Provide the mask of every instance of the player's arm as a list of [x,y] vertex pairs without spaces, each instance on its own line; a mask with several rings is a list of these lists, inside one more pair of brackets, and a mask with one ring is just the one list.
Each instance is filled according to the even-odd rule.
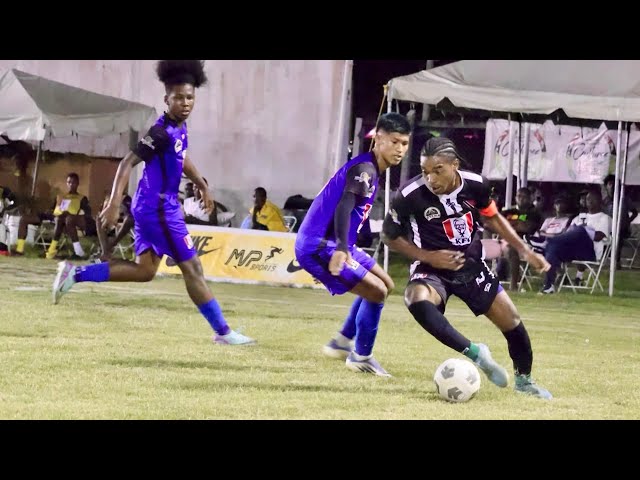
[[120,161],[113,184],[112,191],[109,199],[107,205],[100,214],[100,218],[105,228],[112,228],[117,222],[119,215],[120,206],[124,192],[128,185],[131,171],[134,167],[143,161],[147,162],[152,160],[156,156],[161,153],[169,146],[170,142],[169,137],[165,129],[157,125],[153,125],[149,130],[145,136],[139,141],[135,148],[131,151]]
[[465,261],[462,252],[450,250],[435,250],[431,251],[422,249],[407,240],[409,228],[409,217],[410,213],[409,208],[408,201],[398,192],[392,203],[391,207],[384,220],[381,235],[382,241],[393,250],[398,252],[413,261],[418,261],[432,266],[439,269],[458,270],[463,267]]
[[194,184],[194,186],[200,189],[202,196],[202,201],[205,209],[209,214],[213,209],[213,197],[206,183],[188,155],[186,155],[184,159],[183,168],[184,173]]
[[487,199],[484,207],[480,203],[478,209],[483,218],[484,225],[492,231],[497,234],[519,253],[520,257],[526,260],[536,269],[543,272],[549,269],[550,265],[542,255],[536,253],[528,247],[516,232],[508,221],[498,211],[495,202],[491,199]]

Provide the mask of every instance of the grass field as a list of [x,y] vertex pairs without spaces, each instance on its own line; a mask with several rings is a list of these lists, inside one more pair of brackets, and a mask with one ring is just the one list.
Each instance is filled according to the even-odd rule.
[[[535,379],[556,396],[548,402],[514,393],[511,387],[499,390],[483,376],[481,390],[471,402],[453,405],[438,399],[432,380],[434,369],[446,358],[459,356],[422,331],[403,305],[400,294],[405,282],[404,265],[394,263],[392,271],[399,287],[384,309],[375,352],[376,357],[393,376],[390,380],[351,372],[339,361],[322,357],[321,347],[341,324],[353,296],[331,297],[326,291],[228,284],[211,284],[231,325],[258,339],[259,344],[248,348],[212,345],[210,328],[188,299],[181,278],[159,278],[148,284],[79,284],[56,306],[51,305],[50,288],[57,264],[37,258],[0,258],[1,319],[0,419],[635,419],[640,418],[640,396],[635,387],[640,377],[640,271],[620,273],[620,293],[616,296],[565,293],[542,297],[529,293],[512,295],[533,340]],[[496,360],[510,367],[506,343],[501,333],[484,317],[475,318],[461,301],[453,299],[447,307],[447,318],[470,338],[489,344]]]

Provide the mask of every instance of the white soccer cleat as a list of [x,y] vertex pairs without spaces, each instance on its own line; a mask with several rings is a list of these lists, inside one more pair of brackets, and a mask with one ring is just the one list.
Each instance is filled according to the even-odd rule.
[[53,303],[57,304],[62,296],[71,289],[76,282],[75,277],[76,267],[66,261],[58,262],[57,274],[54,280],[52,290]]

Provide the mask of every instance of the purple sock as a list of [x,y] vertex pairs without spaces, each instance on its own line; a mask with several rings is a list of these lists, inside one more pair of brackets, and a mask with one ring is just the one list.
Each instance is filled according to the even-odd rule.
[[373,303],[366,300],[363,300],[356,317],[356,322],[357,332],[355,340],[355,352],[359,355],[366,356],[371,355],[377,332],[383,306],[383,303]]
[[356,317],[363,299],[358,296],[354,301],[347,316],[341,329],[340,333],[347,338],[352,339],[356,336]]
[[95,264],[76,267],[75,278],[76,282],[105,282],[109,280],[109,263],[98,263],[100,264]]
[[209,323],[215,332],[219,335],[227,335],[231,330],[225,320],[220,307],[216,299],[212,299],[212,300],[197,307]]

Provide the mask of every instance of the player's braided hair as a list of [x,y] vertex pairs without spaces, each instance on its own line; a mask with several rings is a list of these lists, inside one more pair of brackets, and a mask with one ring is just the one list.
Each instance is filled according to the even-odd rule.
[[207,77],[204,68],[204,60],[161,60],[157,63],[156,72],[159,79],[167,87],[175,85],[190,84],[197,88],[203,85],[207,82]]
[[465,164],[467,163],[460,154],[452,140],[444,137],[432,137],[424,145],[421,151],[421,156],[445,156],[453,159],[455,158],[459,159],[460,163]]

